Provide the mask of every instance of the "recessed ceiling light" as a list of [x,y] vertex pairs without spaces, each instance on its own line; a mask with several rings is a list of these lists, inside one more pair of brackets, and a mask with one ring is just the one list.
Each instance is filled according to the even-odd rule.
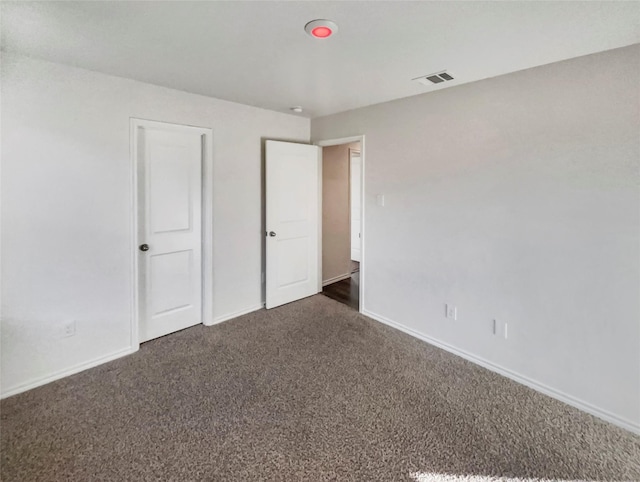
[[315,38],[322,39],[329,37],[338,31],[338,27],[336,23],[332,21],[324,19],[318,19],[310,22],[305,25],[305,31],[311,36]]
[[290,108],[290,110],[294,112],[299,113],[303,112],[303,108],[300,106],[295,106]]

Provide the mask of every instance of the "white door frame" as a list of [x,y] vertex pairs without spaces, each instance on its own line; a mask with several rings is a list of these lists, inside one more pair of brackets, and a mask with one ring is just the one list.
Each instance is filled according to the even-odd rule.
[[[347,144],[355,142],[360,142],[361,169],[361,218],[360,222],[361,242],[360,283],[359,284],[359,313],[365,312],[364,301],[365,285],[364,281],[365,277],[365,200],[365,135],[358,135],[356,136],[316,141],[314,144],[322,147]],[[320,258],[319,269],[318,292],[322,292],[322,264],[321,260],[322,254],[322,214],[319,217],[319,254]],[[319,179],[320,210],[322,207],[322,154],[321,157]]]
[[203,136],[202,185],[202,316],[203,324],[208,326],[213,324],[213,154],[213,131],[209,128],[134,118],[130,118],[130,145],[131,185],[131,263],[132,289],[131,346],[134,351],[140,348],[139,329],[140,315],[138,250],[139,243],[138,234],[138,177],[137,154],[138,148],[136,132],[139,127],[163,127],[170,126],[184,130],[200,132]]

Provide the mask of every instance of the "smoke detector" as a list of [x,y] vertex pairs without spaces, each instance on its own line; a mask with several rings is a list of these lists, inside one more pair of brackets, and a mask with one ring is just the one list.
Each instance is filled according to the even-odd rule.
[[450,72],[446,71],[442,71],[436,73],[430,74],[413,79],[412,80],[420,83],[424,85],[430,86],[454,80],[454,76]]
[[338,31],[338,27],[336,23],[330,20],[322,19],[317,19],[307,23],[304,28],[307,33],[311,36],[318,39],[324,39],[329,37]]

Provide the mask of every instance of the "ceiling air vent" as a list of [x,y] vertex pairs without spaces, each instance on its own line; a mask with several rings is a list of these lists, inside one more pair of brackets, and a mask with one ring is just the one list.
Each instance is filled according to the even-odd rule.
[[438,84],[453,80],[454,80],[453,75],[446,71],[442,71],[442,72],[431,74],[413,79],[413,80],[425,85],[431,86],[435,84]]

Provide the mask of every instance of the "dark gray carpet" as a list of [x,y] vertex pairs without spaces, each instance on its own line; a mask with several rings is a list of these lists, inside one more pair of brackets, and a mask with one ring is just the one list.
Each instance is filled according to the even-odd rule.
[[1,401],[1,476],[4,481],[40,480],[119,481],[150,480],[291,480],[427,481],[488,480],[493,477],[563,480],[640,480],[640,438],[404,334],[373,321],[324,296],[317,296],[269,311],[261,311],[212,327],[196,327],[144,344],[139,353],[11,398]]

